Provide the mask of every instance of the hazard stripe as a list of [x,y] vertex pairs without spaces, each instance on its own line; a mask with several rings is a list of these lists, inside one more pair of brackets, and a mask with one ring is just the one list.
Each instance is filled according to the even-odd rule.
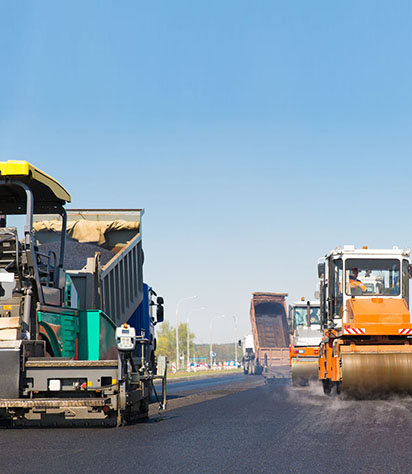
[[365,334],[365,329],[363,328],[344,328],[344,333],[345,333],[353,335],[361,335]]
[[412,328],[403,328],[405,329],[400,329],[398,330],[399,334],[404,335],[412,334]]

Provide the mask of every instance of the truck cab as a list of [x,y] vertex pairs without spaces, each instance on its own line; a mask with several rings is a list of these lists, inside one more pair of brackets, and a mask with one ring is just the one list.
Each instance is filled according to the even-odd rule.
[[252,375],[256,374],[258,369],[256,366],[255,355],[254,343],[252,333],[244,337],[243,346],[243,355],[242,360],[243,370],[245,375],[249,374]]

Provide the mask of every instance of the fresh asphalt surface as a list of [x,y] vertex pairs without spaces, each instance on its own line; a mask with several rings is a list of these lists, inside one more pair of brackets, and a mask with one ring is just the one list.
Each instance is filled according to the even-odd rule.
[[[411,473],[412,417],[412,398],[393,398],[386,400],[356,401],[324,396],[318,384],[305,388],[292,388],[288,379],[279,379],[270,384],[264,384],[262,377],[235,375],[225,378],[171,383],[169,410],[160,415],[154,414],[149,422],[121,428],[69,429],[0,429],[1,473],[254,473]],[[214,392],[218,397],[203,401],[202,397]],[[196,403],[192,403],[197,390],[203,390]],[[177,399],[183,406],[172,408]],[[192,400],[191,404],[184,406],[185,400]]]
[[183,380],[183,381],[171,379],[168,383],[167,390],[168,395],[183,395],[196,393],[200,393],[225,385],[239,382],[239,373],[234,375],[218,376],[217,377],[203,378],[192,377],[188,380]]

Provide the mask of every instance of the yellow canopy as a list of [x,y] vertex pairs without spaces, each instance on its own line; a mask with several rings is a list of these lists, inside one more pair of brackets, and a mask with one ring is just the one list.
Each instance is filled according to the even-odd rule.
[[[12,161],[0,162],[0,185],[2,177],[7,183],[12,185],[14,181],[20,181],[29,187],[33,193],[35,206],[42,205],[52,206],[54,204],[63,205],[67,202],[71,202],[71,197],[64,187],[53,178],[29,163],[25,161]],[[25,203],[25,198],[18,189],[10,190],[0,191],[0,201],[11,204],[13,202],[16,204],[20,202]]]

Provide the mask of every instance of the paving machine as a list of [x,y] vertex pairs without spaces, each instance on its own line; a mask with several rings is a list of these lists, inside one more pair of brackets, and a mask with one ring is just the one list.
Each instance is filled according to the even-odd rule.
[[322,339],[322,334],[320,318],[320,303],[317,301],[305,301],[303,297],[301,301],[293,303],[289,307],[289,321],[291,333],[290,358],[290,362],[292,375],[292,385],[307,385],[311,379],[318,380],[318,368],[319,346]]
[[[100,211],[76,210],[67,213],[64,207],[71,199],[69,193],[55,180],[27,162],[9,161],[0,164],[0,421],[17,425],[43,424],[47,425],[102,424],[117,425],[147,417],[149,399],[154,388],[153,380],[161,377],[163,384],[163,398],[160,404],[165,405],[166,361],[159,357],[156,376],[154,325],[163,320],[163,298],[154,299],[155,292],[143,282],[142,270],[143,260],[140,225],[143,210]],[[19,239],[17,227],[9,224],[19,215],[25,216],[23,239]]]
[[337,248],[326,255],[325,261],[318,264],[318,274],[320,279],[321,315],[324,336],[320,345],[319,368],[319,377],[323,384],[324,393],[330,394],[333,388],[339,393],[343,392],[355,397],[372,397],[394,392],[401,393],[412,393],[412,328],[409,309],[409,279],[411,275],[410,249],[370,249],[366,247],[357,250],[354,246],[347,245],[342,248]]

